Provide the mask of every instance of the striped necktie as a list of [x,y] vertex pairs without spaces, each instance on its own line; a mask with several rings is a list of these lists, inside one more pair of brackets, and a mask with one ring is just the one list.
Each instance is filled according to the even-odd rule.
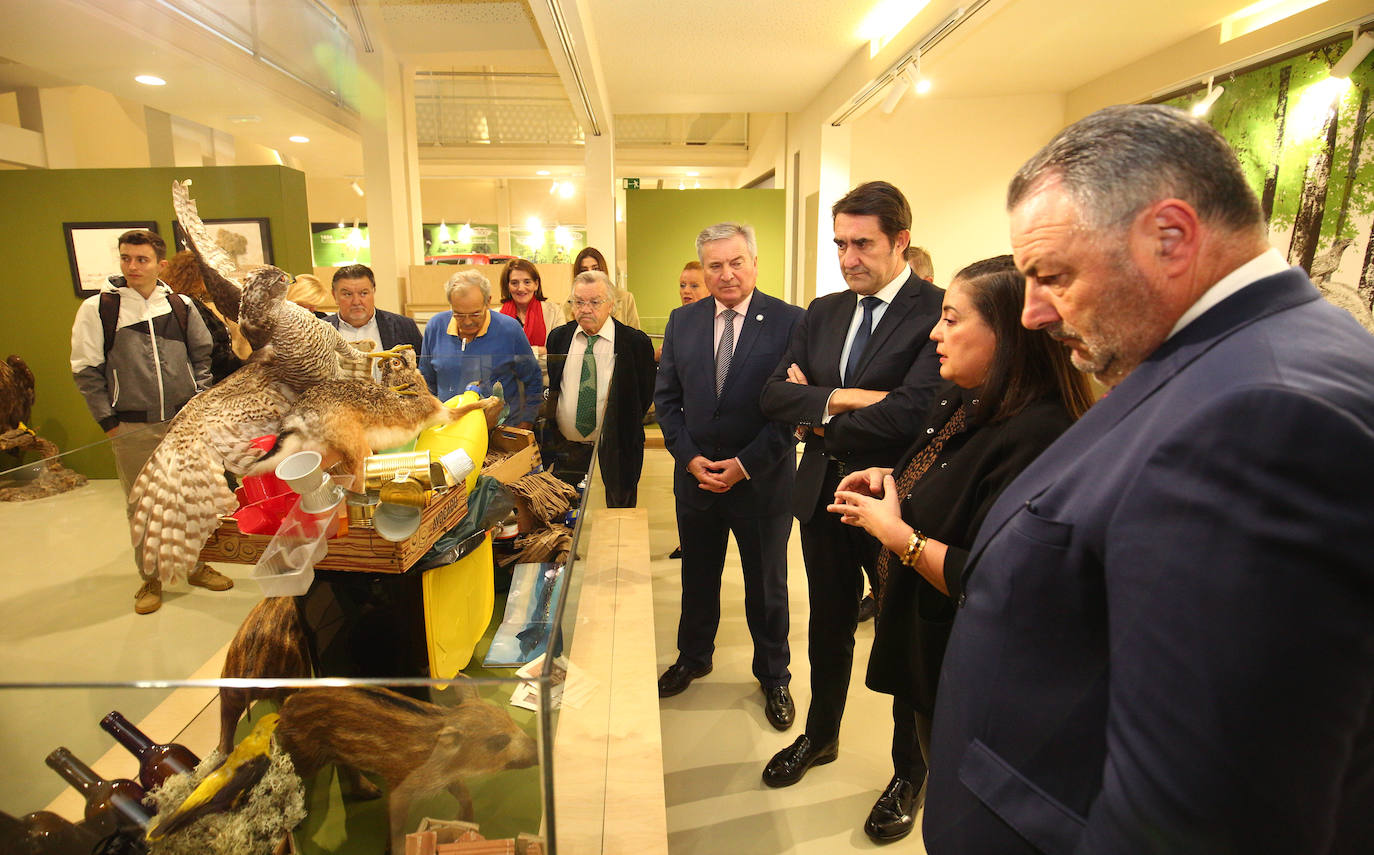
[[724,323],[719,345],[716,352],[716,393],[719,398],[725,384],[732,358],[735,338],[733,320],[739,314],[732,309],[728,308],[719,314]]

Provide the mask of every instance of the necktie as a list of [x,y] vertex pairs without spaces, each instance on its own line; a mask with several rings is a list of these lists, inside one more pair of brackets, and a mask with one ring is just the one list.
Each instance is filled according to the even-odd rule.
[[739,314],[732,309],[727,308],[720,315],[724,322],[724,326],[716,353],[716,393],[719,398],[728,375],[734,347],[734,332],[733,319]]
[[858,366],[872,331],[873,312],[882,301],[876,296],[866,296],[860,300],[864,313],[851,345],[845,367],[844,380],[845,385],[852,385],[855,381]]
[[[894,479],[899,502],[904,501],[916,483],[936,460],[947,440],[964,428],[966,415],[964,406],[960,405],[941,429],[921,451],[915,455],[903,470]],[[879,585],[876,594],[880,610],[887,590],[887,578],[895,556],[889,550],[880,548],[877,571]]]
[[599,335],[586,335],[587,343],[583,356],[575,421],[575,426],[579,433],[585,436],[589,434],[596,428],[597,389],[596,366],[593,347]]

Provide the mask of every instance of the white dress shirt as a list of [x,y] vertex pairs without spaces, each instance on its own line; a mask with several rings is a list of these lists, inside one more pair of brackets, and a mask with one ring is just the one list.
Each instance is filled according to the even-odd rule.
[[1261,279],[1283,272],[1291,268],[1279,252],[1271,247],[1253,259],[1237,268],[1210,287],[1179,319],[1169,333],[1170,338],[1211,308],[1248,285]]
[[599,336],[592,349],[596,364],[597,402],[596,407],[596,425],[590,434],[583,435],[576,428],[577,407],[583,360],[589,337],[580,326],[573,336],[564,365],[556,414],[556,420],[561,433],[567,439],[580,442],[590,442],[598,437],[603,420],[614,363],[615,324],[609,317],[597,334]]

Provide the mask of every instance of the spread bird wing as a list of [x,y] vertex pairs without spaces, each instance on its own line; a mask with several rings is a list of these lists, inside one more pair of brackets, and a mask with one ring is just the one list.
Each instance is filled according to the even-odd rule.
[[239,307],[242,291],[234,278],[237,268],[229,254],[214,241],[200,218],[195,201],[189,195],[189,183],[173,181],[172,190],[174,211],[188,242],[188,247],[194,254],[200,267],[203,280],[216,308],[227,320],[239,322]]

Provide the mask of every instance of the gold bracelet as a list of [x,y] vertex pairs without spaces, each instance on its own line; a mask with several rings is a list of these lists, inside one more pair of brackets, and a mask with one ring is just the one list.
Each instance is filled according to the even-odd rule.
[[915,568],[927,544],[927,537],[918,531],[914,531],[909,537],[906,550],[900,559],[901,563],[909,567]]

